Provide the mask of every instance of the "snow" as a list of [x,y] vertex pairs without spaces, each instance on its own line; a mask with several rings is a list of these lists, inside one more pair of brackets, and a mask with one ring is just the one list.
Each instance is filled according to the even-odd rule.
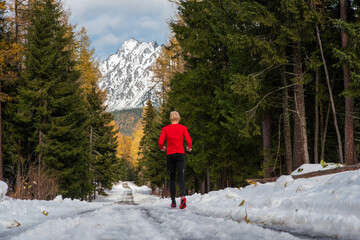
[[320,164],[304,164],[302,165],[291,173],[291,175],[299,175],[311,172],[318,171],[328,170],[331,169],[343,166],[344,165],[333,163],[327,163],[327,165],[328,166],[324,167]]
[[0,201],[3,200],[3,199],[7,192],[8,187],[6,183],[2,181],[0,181]]
[[[305,179],[299,179],[295,180],[290,176],[282,176],[274,183],[260,184],[252,185],[239,189],[229,188],[216,192],[212,192],[203,196],[199,195],[194,195],[189,198],[193,211],[200,213],[209,213],[208,205],[211,205],[211,214],[221,217],[227,217],[236,220],[243,220],[246,215],[248,220],[253,223],[289,230],[296,233],[308,232],[315,236],[332,237],[346,239],[358,239],[360,232],[360,203],[358,200],[360,197],[360,171],[353,171]],[[219,201],[220,196],[224,197]]]
[[123,48],[125,51],[126,52],[130,52],[134,50],[139,44],[139,42],[133,38],[130,39],[124,42],[123,47]]
[[[360,229],[360,170],[309,178],[302,178],[294,180],[291,176],[281,176],[276,182],[263,184],[257,183],[241,188],[228,188],[202,195],[196,194],[187,197],[187,208],[183,210],[170,208],[171,201],[151,195],[151,190],[145,186],[140,187],[131,182],[120,182],[114,185],[111,190],[107,192],[108,196],[100,196],[93,202],[65,199],[61,196],[57,196],[53,201],[23,200],[17,200],[6,197],[0,204],[0,239],[104,239],[320,239],[359,239]],[[131,188],[135,205],[131,204],[119,204],[128,194]],[[318,166],[303,166],[304,171],[318,170]],[[178,206],[181,199],[177,198]]]
[[155,42],[139,42],[132,38],[129,41],[125,41],[116,53],[108,57],[105,61],[101,63],[99,68],[103,77],[98,81],[99,88],[107,91],[107,102],[106,100],[107,109],[110,111],[143,107],[148,99],[150,98],[154,105],[157,106],[160,100],[156,93],[160,91],[159,85],[154,86],[155,83],[152,80],[154,74],[150,71],[150,67],[155,63],[157,57],[161,51],[161,47]]

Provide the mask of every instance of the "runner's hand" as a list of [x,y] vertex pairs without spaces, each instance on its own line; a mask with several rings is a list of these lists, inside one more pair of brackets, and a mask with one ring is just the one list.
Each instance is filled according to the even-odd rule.
[[189,153],[190,152],[193,150],[187,146],[186,149]]
[[164,152],[165,150],[166,152],[166,147],[164,145],[163,148],[160,150]]

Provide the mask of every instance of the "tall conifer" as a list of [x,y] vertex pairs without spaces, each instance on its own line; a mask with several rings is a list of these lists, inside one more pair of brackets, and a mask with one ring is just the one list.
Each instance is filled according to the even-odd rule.
[[153,186],[160,186],[164,183],[168,176],[167,175],[165,160],[165,155],[159,149],[158,144],[158,140],[161,132],[162,126],[158,114],[152,104],[148,99],[147,104],[143,111],[142,127],[143,125],[143,136],[140,142],[141,156],[139,160],[139,169],[143,175],[144,178],[150,180]]
[[87,100],[89,105],[90,121],[90,126],[89,131],[91,160],[89,166],[89,170],[91,174],[91,178],[95,188],[98,192],[102,192],[106,189],[110,189],[113,181],[117,180],[115,174],[119,165],[119,160],[116,156],[116,151],[117,143],[115,137],[116,133],[113,129],[113,125],[109,124],[113,121],[113,115],[106,111],[103,101],[103,93],[97,87],[95,81],[87,96]]
[[110,188],[113,181],[117,180],[115,174],[119,164],[119,160],[116,156],[116,149],[117,145],[116,140],[116,132],[111,124],[114,120],[112,114],[106,111],[106,107],[104,103],[105,99],[105,93],[96,86],[101,75],[98,69],[98,65],[94,57],[94,49],[90,49],[90,45],[91,43],[85,28],[82,28],[77,36],[77,64],[76,68],[81,74],[79,79],[81,92],[85,96],[88,107],[89,121],[88,131],[90,146],[90,161],[86,163],[90,176],[91,182],[95,194],[97,192],[101,193]]
[[[16,130],[14,124],[14,116],[16,111],[14,102],[16,98],[19,75],[17,68],[22,58],[22,49],[19,43],[14,42],[12,38],[11,25],[12,23],[6,15],[6,1],[0,1],[0,179],[3,179],[3,166],[10,170],[14,161],[17,150],[17,144],[15,140],[15,134]],[[7,171],[6,178],[11,176],[11,171]],[[6,135],[6,139],[2,137]]]
[[89,159],[89,142],[87,128],[87,117],[86,104],[80,92],[78,79],[80,75],[75,69],[75,62],[72,57],[74,50],[71,46],[73,35],[69,29],[61,20],[63,12],[59,3],[49,0],[36,0],[33,4],[33,8],[31,12],[31,23],[28,34],[29,47],[26,53],[25,70],[23,74],[24,86],[20,89],[19,106],[20,119],[31,126],[31,136],[29,144],[35,152],[39,174],[44,168],[57,178],[61,193],[69,197],[84,197],[91,191],[86,163]]

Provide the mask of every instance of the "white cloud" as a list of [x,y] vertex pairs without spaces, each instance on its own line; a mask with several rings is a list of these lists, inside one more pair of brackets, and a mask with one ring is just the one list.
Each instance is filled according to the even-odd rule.
[[95,44],[99,46],[102,49],[109,45],[117,45],[121,44],[122,40],[121,37],[115,35],[110,33],[111,34],[104,35],[98,38],[95,42]]
[[140,26],[138,26],[144,29],[153,30],[157,30],[159,26],[158,22],[152,19],[142,19],[144,20],[140,22]]
[[70,8],[77,16],[82,17],[95,14],[112,13],[116,12],[120,13],[142,15],[150,13],[156,13],[163,12],[169,10],[171,4],[166,0],[105,0],[101,1],[97,0],[63,0],[64,6]]
[[122,43],[132,37],[140,41],[156,41],[161,44],[166,42],[170,31],[168,25],[169,20],[174,16],[174,5],[167,0],[77,0],[62,0],[65,9],[70,9],[71,13],[70,20],[72,24],[77,24],[79,28],[83,26],[86,28],[98,55],[104,60],[109,55],[115,53]]
[[90,19],[86,19],[83,24],[85,25],[89,33],[89,34],[97,36],[111,32],[113,32],[111,33],[117,32],[116,29],[117,28],[121,29],[125,27],[124,21],[125,20],[118,16],[102,15],[100,15]]

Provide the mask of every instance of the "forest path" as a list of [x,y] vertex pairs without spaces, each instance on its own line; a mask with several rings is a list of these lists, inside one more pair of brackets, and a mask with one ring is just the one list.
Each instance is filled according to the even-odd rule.
[[138,192],[125,185],[123,185],[110,191],[108,196],[99,198],[98,202],[71,202],[73,209],[69,210],[66,201],[57,203],[51,201],[47,202],[38,202],[37,204],[49,204],[45,209],[51,213],[47,216],[39,217],[24,219],[18,218],[21,223],[20,227],[15,228],[0,232],[0,238],[5,240],[10,239],[38,240],[45,239],[85,239],[89,240],[136,239],[154,239],[158,240],[167,239],[239,239],[288,239],[308,239],[303,237],[299,238],[285,232],[265,228],[251,224],[231,220],[198,213],[192,211],[191,207],[181,210],[178,208],[172,209],[169,202],[148,195],[149,199],[152,197],[152,204],[134,204],[134,200],[138,199]]

